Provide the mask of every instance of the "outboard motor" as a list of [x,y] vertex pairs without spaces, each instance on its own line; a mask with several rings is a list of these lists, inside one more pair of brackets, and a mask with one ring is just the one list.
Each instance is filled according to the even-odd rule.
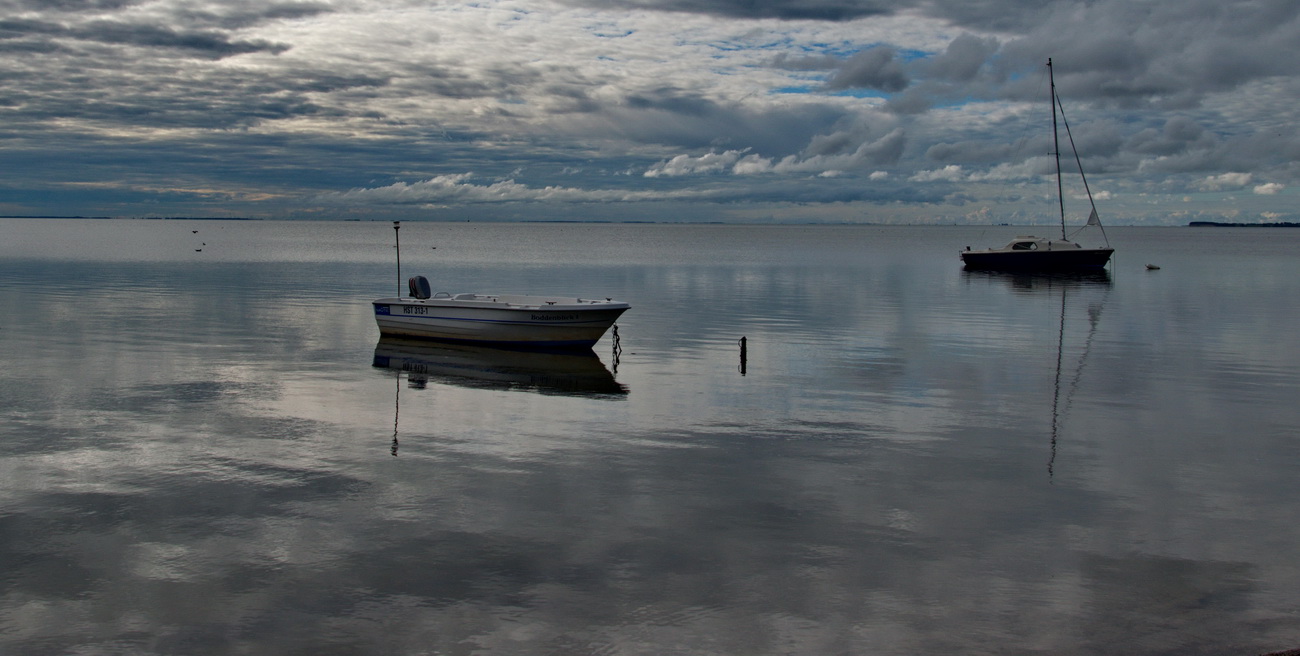
[[408,279],[408,283],[410,296],[416,299],[427,299],[431,297],[431,288],[427,279],[423,276],[415,276]]

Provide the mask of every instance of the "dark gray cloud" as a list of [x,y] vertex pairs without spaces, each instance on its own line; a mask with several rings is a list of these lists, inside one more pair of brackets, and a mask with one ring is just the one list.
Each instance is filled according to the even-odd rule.
[[217,58],[257,52],[282,52],[290,46],[261,40],[236,40],[221,32],[206,30],[180,30],[153,25],[103,20],[94,21],[74,27],[48,21],[25,19],[0,19],[0,39],[19,39],[34,37],[40,42],[48,44],[51,39],[131,46],[145,48],[164,48],[180,50],[196,55]]
[[177,19],[193,24],[228,29],[237,29],[277,21],[303,19],[330,13],[334,11],[329,3],[308,1],[275,3],[255,2],[228,2],[221,5],[189,7],[179,9],[176,14]]
[[643,10],[703,14],[728,18],[841,21],[893,13],[906,3],[889,2],[877,0],[718,0],[706,2],[687,0],[565,0],[566,4],[601,10]]
[[79,29],[69,30],[55,36],[67,36],[74,39],[149,48],[172,48],[198,52],[216,57],[223,57],[258,52],[282,52],[290,47],[285,44],[277,44],[262,40],[235,40],[224,34],[212,31],[178,30],[159,26],[109,21],[94,21]]
[[875,47],[856,54],[846,62],[827,82],[827,88],[834,90],[854,89],[858,88],[873,89],[889,92],[903,91],[909,85],[909,78],[898,60],[896,51],[889,47]]
[[17,9],[38,11],[93,12],[120,9],[134,5],[141,4],[143,0],[20,0],[3,4],[15,5]]
[[935,80],[959,83],[971,82],[976,79],[980,71],[997,51],[999,44],[994,37],[980,37],[964,32],[951,41],[943,52],[928,60],[924,67],[925,73]]

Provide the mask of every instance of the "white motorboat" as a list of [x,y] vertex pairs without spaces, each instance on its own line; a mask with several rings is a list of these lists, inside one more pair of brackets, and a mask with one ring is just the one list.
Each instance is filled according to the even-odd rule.
[[[1061,108],[1061,118],[1064,123],[1064,112],[1055,89],[1051,59],[1047,63],[1049,73],[1056,166],[1057,192],[1061,224],[1061,239],[1051,239],[1032,236],[1018,236],[1002,247],[977,250],[967,249],[960,254],[966,269],[977,270],[1049,271],[1095,270],[1105,267],[1113,253],[1106,238],[1076,148],[1074,155],[1092,211],[1084,227],[1097,226],[1107,243],[1105,247],[1085,247],[1069,239],[1066,234],[1064,199],[1061,178],[1059,143],[1057,128],[1057,109]],[[1074,141],[1070,135],[1070,143],[1073,150]],[[1069,136],[1068,121],[1064,124]]]
[[599,299],[499,294],[431,292],[427,279],[423,275],[409,278],[410,295],[373,300],[375,318],[381,335],[414,337],[447,341],[536,347],[591,348],[631,305],[607,298]]

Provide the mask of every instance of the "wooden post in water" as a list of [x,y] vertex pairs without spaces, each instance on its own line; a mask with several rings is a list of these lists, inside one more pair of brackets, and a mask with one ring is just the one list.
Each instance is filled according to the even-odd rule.
[[742,336],[739,341],[740,351],[740,361],[738,369],[742,376],[746,375],[747,359],[747,341],[746,337]]
[[617,374],[619,362],[622,351],[619,333],[617,323],[612,328],[612,359],[613,373]]

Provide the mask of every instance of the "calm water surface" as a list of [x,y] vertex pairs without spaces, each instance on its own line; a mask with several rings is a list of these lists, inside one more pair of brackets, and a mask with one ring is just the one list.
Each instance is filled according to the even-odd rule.
[[402,275],[426,274],[436,290],[613,296],[634,306],[586,358],[380,342],[368,302],[399,289],[389,223],[0,220],[0,654],[1249,654],[1300,647],[1300,339],[1300,229],[1110,228],[1118,255],[1109,276],[1067,279],[963,273],[957,250],[1005,242],[1019,228],[403,224]]

